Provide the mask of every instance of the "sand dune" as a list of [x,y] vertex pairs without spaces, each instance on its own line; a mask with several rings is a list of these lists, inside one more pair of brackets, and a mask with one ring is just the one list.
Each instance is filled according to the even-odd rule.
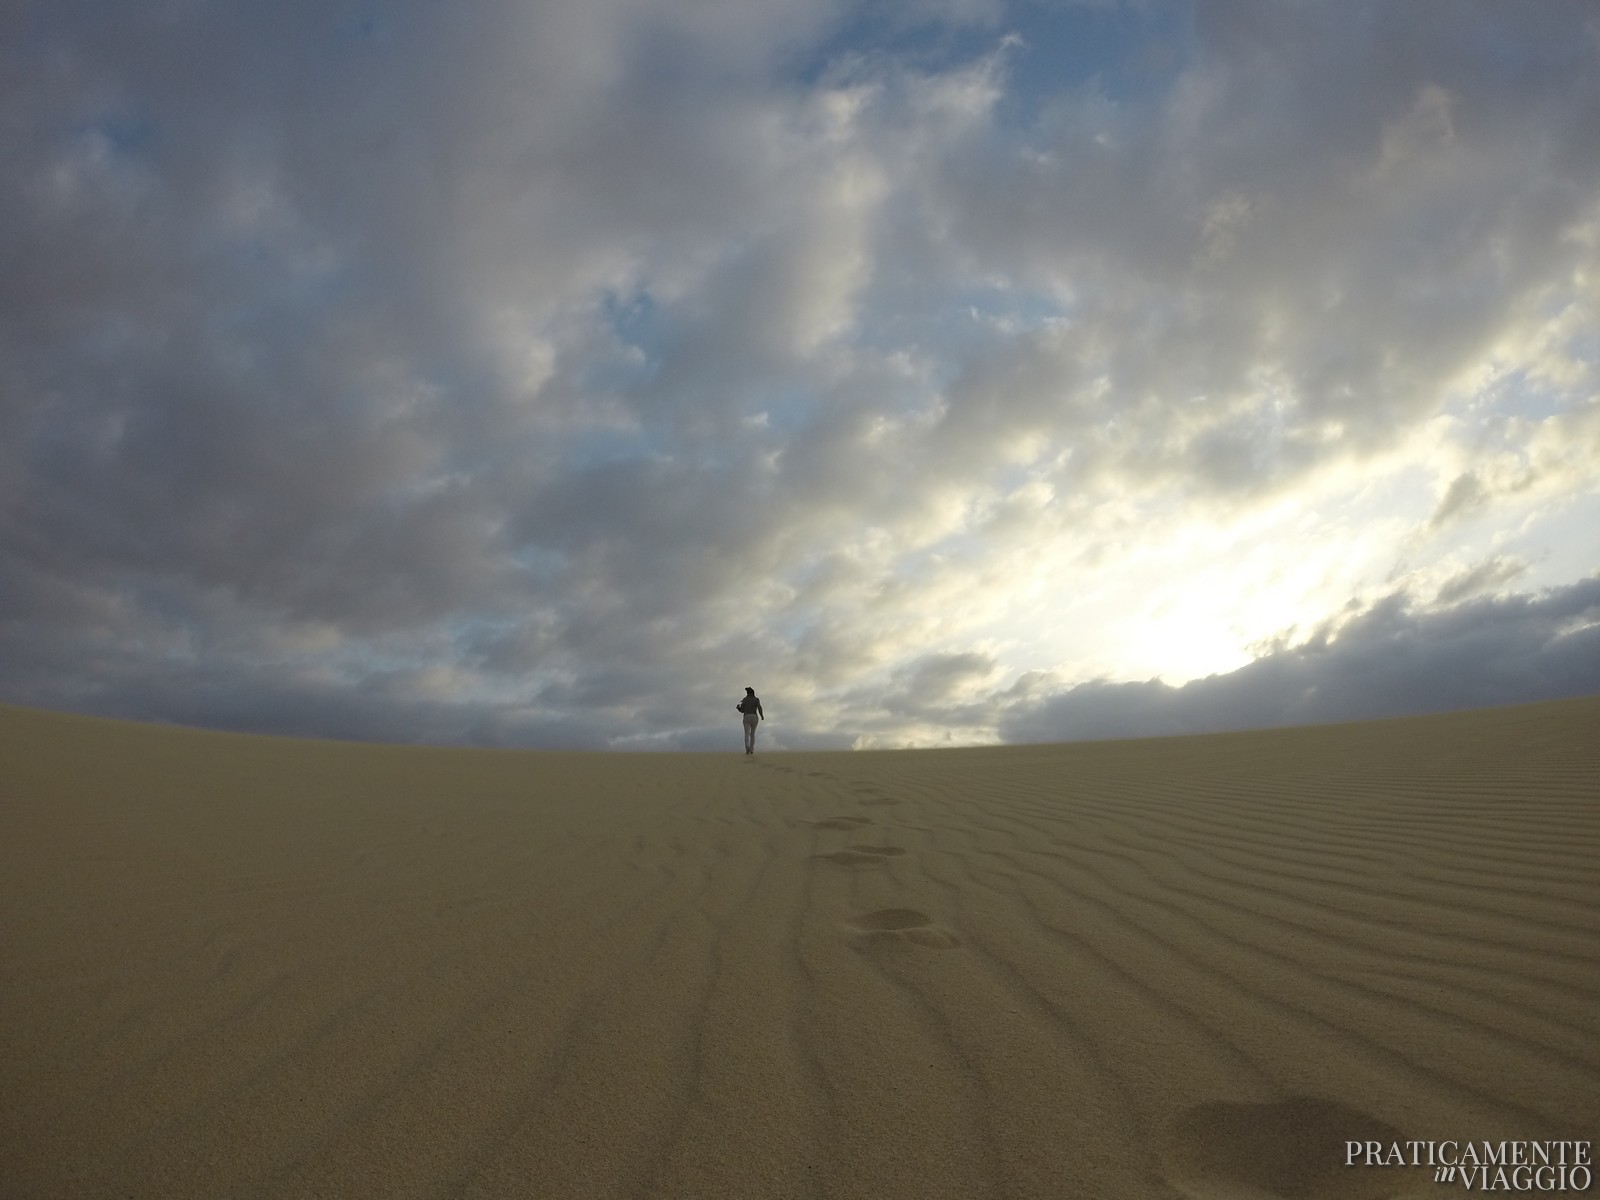
[[914,752],[773,754],[727,755],[600,755],[381,748],[211,734],[0,709],[0,1097],[0,1196],[47,1197],[1360,1197],[1457,1195],[1428,1169],[1345,1167],[1347,1140],[1594,1139],[1600,1114],[1600,698],[1391,722],[1141,742]]

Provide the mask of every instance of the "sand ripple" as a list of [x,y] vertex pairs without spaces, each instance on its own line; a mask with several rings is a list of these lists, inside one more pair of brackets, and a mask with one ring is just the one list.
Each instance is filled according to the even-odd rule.
[[4,1196],[877,1197],[1365,1197],[1438,1194],[1431,1178],[1341,1166],[1345,1139],[1593,1138],[1600,1113],[1600,699],[1397,722],[1147,742],[862,754],[591,755],[385,749],[218,736],[0,709],[0,877]]

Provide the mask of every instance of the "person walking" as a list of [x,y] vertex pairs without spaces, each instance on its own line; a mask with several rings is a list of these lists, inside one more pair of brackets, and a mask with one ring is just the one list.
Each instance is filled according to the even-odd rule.
[[745,751],[747,755],[754,753],[755,735],[758,722],[765,718],[761,704],[752,687],[745,687],[746,695],[735,707],[743,716]]

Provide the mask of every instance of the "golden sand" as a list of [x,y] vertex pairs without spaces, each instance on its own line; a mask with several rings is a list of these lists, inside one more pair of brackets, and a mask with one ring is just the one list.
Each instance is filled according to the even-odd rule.
[[379,747],[233,736],[0,708],[0,1197],[953,1197],[1380,1197],[1460,1194],[1429,1171],[1344,1166],[1348,1140],[1593,1140],[1600,1131],[1600,698],[1406,720],[1179,739],[939,751],[741,755],[733,723],[727,755],[576,754]]

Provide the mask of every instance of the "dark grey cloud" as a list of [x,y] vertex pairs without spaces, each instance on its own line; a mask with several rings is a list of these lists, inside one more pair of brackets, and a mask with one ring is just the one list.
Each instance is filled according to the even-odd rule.
[[1481,481],[1475,473],[1469,471],[1458,476],[1452,481],[1430,519],[1430,526],[1437,529],[1481,509],[1488,501],[1489,497]]
[[1527,572],[1528,564],[1514,557],[1496,556],[1451,576],[1440,586],[1434,599],[1436,605],[1450,605],[1483,592],[1501,588]]
[[1420,608],[1398,593],[1321,630],[1301,645],[1274,649],[1237,671],[1171,686],[1157,679],[1141,682],[1095,681],[1011,706],[998,723],[1006,741],[1067,741],[1189,734],[1378,718],[1600,694],[1600,576],[1542,593],[1485,598],[1442,609]]

